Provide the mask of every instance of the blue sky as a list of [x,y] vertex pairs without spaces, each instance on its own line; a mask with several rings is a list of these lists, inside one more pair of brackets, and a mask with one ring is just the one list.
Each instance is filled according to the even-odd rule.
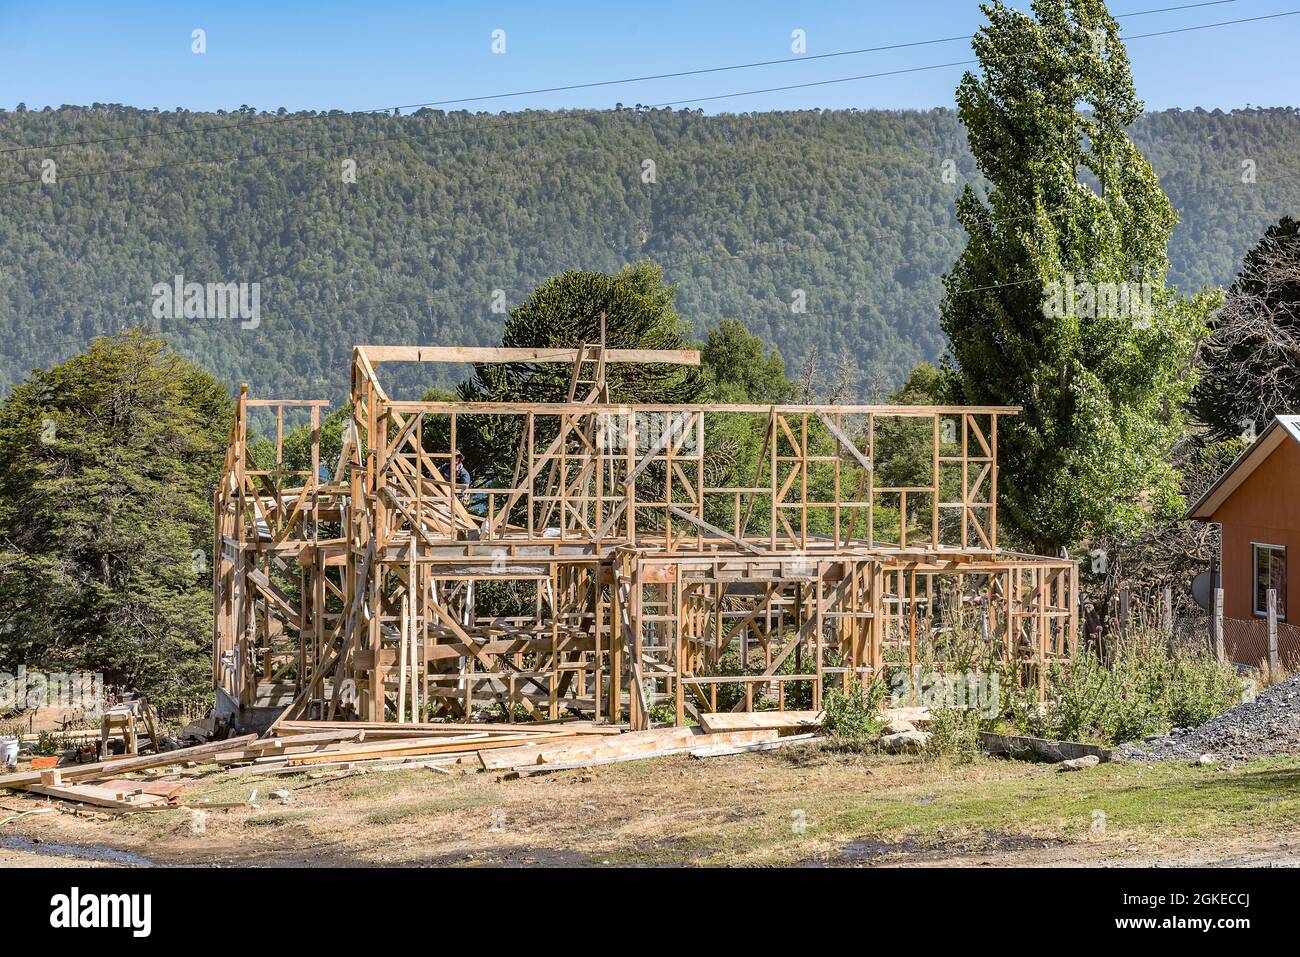
[[[970,34],[982,21],[976,0],[859,0],[855,2],[580,2],[300,2],[142,3],[71,0],[51,4],[0,0],[0,107],[110,102],[165,109],[272,108],[359,110],[792,56],[791,31],[804,30],[809,54]],[[1139,91],[1150,109],[1300,105],[1300,77],[1291,67],[1300,33],[1300,16],[1132,41],[1130,48]],[[969,43],[951,43],[698,76],[464,104],[464,108],[491,110],[612,106],[615,102],[660,104],[726,93],[967,60]],[[712,112],[810,108],[925,108],[950,105],[962,66],[683,105]],[[1300,0],[1238,0],[1222,4],[1123,19],[1125,33],[1135,34],[1297,10]],[[1192,0],[1110,0],[1114,14],[1182,5]],[[207,52],[197,56],[191,50],[193,29],[205,30]],[[506,54],[492,54],[492,32],[505,30]]]

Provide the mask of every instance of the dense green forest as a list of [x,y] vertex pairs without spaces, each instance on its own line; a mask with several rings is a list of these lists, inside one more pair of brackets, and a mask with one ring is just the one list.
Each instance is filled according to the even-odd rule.
[[[697,112],[627,108],[607,112],[443,113],[392,115],[157,112],[100,104],[90,108],[0,112],[0,384],[9,389],[35,366],[48,366],[83,350],[94,335],[147,323],[229,386],[247,380],[257,395],[344,397],[349,348],[355,342],[497,343],[505,312],[551,275],[573,268],[613,272],[626,263],[649,259],[678,287],[676,306],[699,338],[725,318],[735,318],[780,350],[792,372],[812,353],[829,381],[849,359],[853,392],[875,399],[904,380],[915,362],[937,359],[946,346],[937,321],[942,279],[966,243],[953,209],[958,193],[977,175],[955,112],[810,111],[708,116]],[[1279,110],[1148,113],[1131,131],[1182,218],[1172,240],[1170,282],[1183,290],[1230,283],[1241,257],[1271,222],[1300,205],[1300,113]],[[154,317],[155,286],[180,274],[190,283],[260,283],[259,320]],[[384,373],[396,397],[461,380],[466,369],[393,369]]]

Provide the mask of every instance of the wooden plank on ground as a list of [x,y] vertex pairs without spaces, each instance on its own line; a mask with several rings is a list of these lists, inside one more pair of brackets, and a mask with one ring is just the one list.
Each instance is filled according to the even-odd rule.
[[286,760],[278,763],[250,765],[229,769],[226,773],[232,776],[255,775],[292,775],[324,770],[345,770],[356,769],[379,770],[394,768],[407,768],[450,767],[465,759],[464,755],[454,754],[446,755],[422,756],[402,756],[313,763],[305,766],[291,766]]
[[422,732],[429,737],[438,734],[462,734],[466,732],[485,732],[489,734],[586,734],[607,735],[620,733],[618,726],[596,725],[589,721],[523,722],[429,722],[397,724],[393,722],[345,721],[330,722],[302,720],[280,722],[275,729],[276,736],[284,736],[340,730],[345,731],[360,729],[365,730],[369,739],[376,732],[398,732],[407,733]]
[[159,781],[116,779],[108,779],[96,782],[93,786],[114,793],[124,793],[132,791],[174,799],[189,787],[189,783],[182,781]]
[[482,768],[489,770],[512,768],[522,764],[545,763],[549,761],[576,761],[655,751],[667,747],[685,746],[696,733],[690,728],[665,728],[621,734],[607,739],[575,740],[564,742],[540,741],[526,747],[511,748],[500,752],[479,754]]
[[888,721],[901,721],[910,723],[919,728],[929,724],[932,720],[932,715],[930,709],[926,707],[897,707],[882,709],[882,715]]
[[288,746],[301,747],[336,744],[351,741],[372,740],[373,732],[367,729],[360,728],[352,730],[333,730],[300,734],[282,737],[264,738],[252,742],[242,750],[247,751],[273,752]]
[[[790,735],[747,744],[724,744],[695,748],[689,752],[693,758],[707,758],[770,750],[794,744],[807,743],[825,737],[816,733]],[[777,731],[766,732],[776,735]]]
[[588,768],[638,760],[645,760],[689,753],[692,749],[687,745],[644,753],[623,755],[587,760],[559,763],[527,764],[510,769],[513,773],[521,775],[533,775]]
[[[524,744],[538,743],[536,737],[520,735],[514,736],[443,738],[433,738],[414,741],[399,740],[368,745],[363,744],[288,755],[284,759],[291,767],[330,761],[349,760],[353,761],[371,757],[414,756],[463,752],[469,754],[482,749],[507,748]],[[258,758],[256,763],[269,763],[282,760],[274,756]]]
[[707,742],[717,745],[754,743],[777,738],[777,731],[772,729],[747,729],[710,736],[699,728],[675,727],[628,733],[602,741],[576,741],[561,747],[548,743],[491,752],[480,752],[480,764],[486,770],[499,770],[527,765],[556,764],[577,765],[587,762],[609,763],[610,758],[626,759],[655,757],[682,749],[689,750]]
[[76,802],[120,812],[130,812],[144,810],[152,810],[170,806],[171,802],[165,796],[141,793],[129,798],[116,792],[91,784],[57,786],[29,785],[23,790],[45,796]]
[[[82,765],[68,765],[61,768],[64,781],[85,781],[168,765],[208,758],[225,751],[243,747],[257,738],[252,734],[182,749],[143,756],[137,756]],[[27,771],[0,776],[0,787],[20,789],[40,784],[40,771]]]
[[819,727],[824,719],[824,711],[770,711],[766,712],[745,712],[705,713],[701,715],[701,724],[709,733],[738,730],[773,729],[806,729]]

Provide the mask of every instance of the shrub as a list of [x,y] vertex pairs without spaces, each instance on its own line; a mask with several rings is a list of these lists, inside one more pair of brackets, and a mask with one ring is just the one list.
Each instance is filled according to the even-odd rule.
[[37,743],[33,744],[30,750],[33,755],[48,756],[59,754],[68,749],[69,745],[65,735],[49,730],[41,730],[39,734]]
[[868,683],[856,682],[846,691],[836,688],[828,689],[823,698],[825,730],[839,742],[871,740],[878,737],[884,722],[880,707],[886,695],[887,689],[883,681],[875,680]]
[[1167,732],[1173,726],[1195,726],[1229,709],[1240,700],[1240,680],[1232,669],[1206,654],[1170,650],[1165,636],[1153,631],[1141,632],[1114,647],[1109,665],[1091,651],[1079,654],[1068,664],[1054,666],[1048,679],[1048,702],[1041,711],[1004,706],[1004,713],[1021,732],[1059,739],[1121,743]]
[[930,724],[926,728],[930,736],[926,748],[926,756],[930,758],[949,757],[964,761],[972,761],[979,753],[979,733],[981,729],[981,720],[977,710],[966,708],[941,708],[933,711]]
[[1183,654],[1174,657],[1172,664],[1172,679],[1169,691],[1170,708],[1169,717],[1173,725],[1182,727],[1197,726],[1238,704],[1242,695],[1242,680],[1231,667],[1220,665],[1214,657]]
[[676,708],[674,703],[668,702],[662,702],[652,706],[649,711],[649,718],[652,724],[675,724],[676,720]]

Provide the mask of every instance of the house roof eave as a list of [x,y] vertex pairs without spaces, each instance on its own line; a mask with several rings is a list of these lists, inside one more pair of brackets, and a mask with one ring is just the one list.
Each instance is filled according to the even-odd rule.
[[1233,462],[1187,511],[1184,518],[1192,520],[1212,521],[1214,515],[1223,503],[1286,438],[1300,443],[1300,416],[1276,416],[1268,427],[1251,446],[1242,452]]

